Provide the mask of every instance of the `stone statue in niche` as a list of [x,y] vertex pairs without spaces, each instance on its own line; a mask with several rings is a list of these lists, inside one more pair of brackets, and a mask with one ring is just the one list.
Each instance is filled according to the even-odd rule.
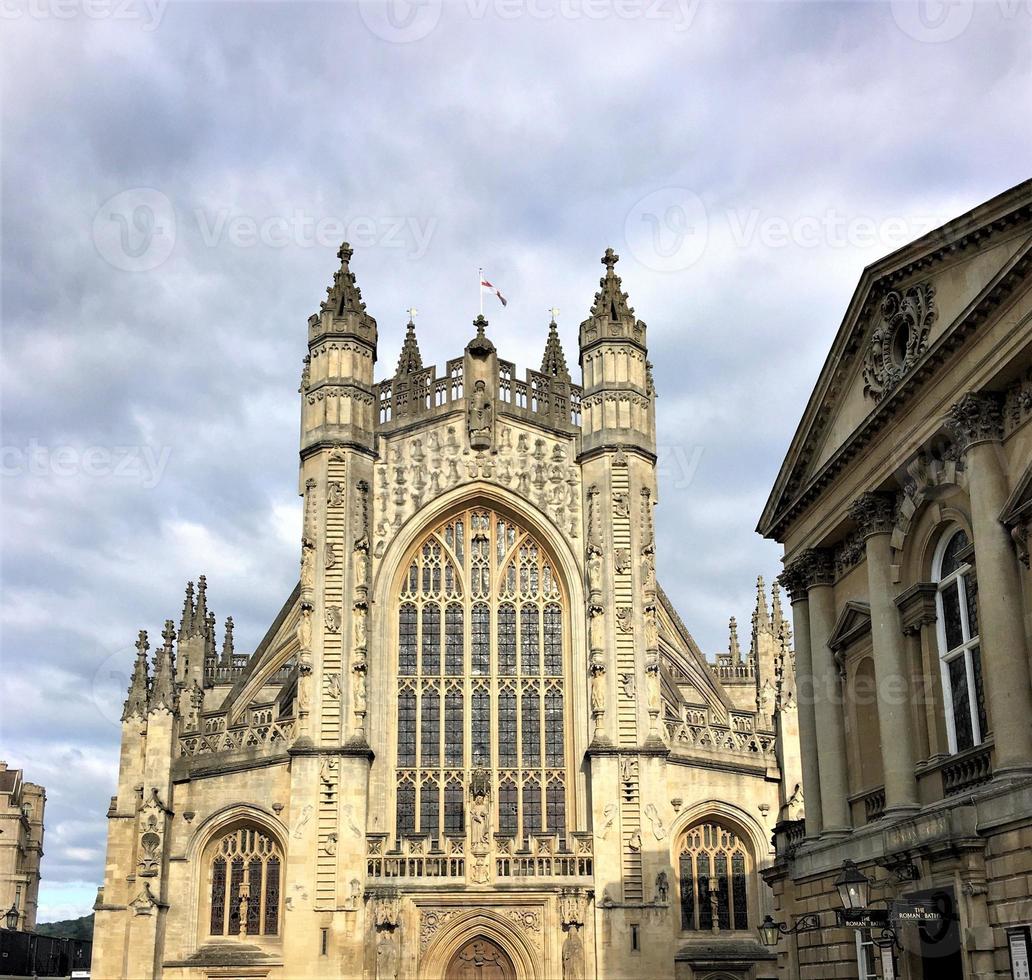
[[397,980],[398,974],[398,953],[392,930],[384,929],[380,933],[376,948],[376,980]]
[[601,554],[593,548],[589,553],[587,564],[587,576],[590,602],[600,603],[602,598],[602,587],[603,563]]
[[309,653],[311,649],[312,635],[312,613],[310,608],[302,608],[296,634],[300,648],[303,654]]
[[584,954],[583,943],[580,937],[580,927],[574,924],[569,927],[567,936],[563,944],[562,953],[562,962],[563,980],[584,980],[585,975],[584,968]]
[[665,871],[662,871],[657,874],[656,883],[656,903],[662,905],[668,904],[669,892],[669,884],[668,877]]
[[487,391],[486,384],[481,378],[475,382],[470,402],[467,425],[471,448],[476,451],[480,451],[490,449],[493,441],[493,415],[494,409],[492,395]]
[[592,716],[598,721],[604,716],[606,708],[606,702],[605,681],[606,669],[604,664],[595,661],[590,667],[591,675],[591,708]]

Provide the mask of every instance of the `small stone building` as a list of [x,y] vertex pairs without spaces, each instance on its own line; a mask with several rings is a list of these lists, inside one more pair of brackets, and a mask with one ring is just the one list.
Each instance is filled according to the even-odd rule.
[[[776,863],[765,875],[775,889],[778,919],[788,925],[816,912],[822,926],[779,943],[780,976],[805,980],[898,976],[910,980],[980,980],[1021,976],[1032,948],[1032,682],[1032,576],[1029,571],[1028,531],[1032,510],[1032,186],[1029,180],[868,267],[855,291],[760,521],[759,531],[785,545],[783,581],[791,596],[797,656],[805,822],[788,819],[778,826]],[[883,909],[906,900],[932,902],[943,914],[936,928],[902,925],[898,945],[880,951],[870,930],[834,927],[835,879],[848,858],[874,881],[873,902]]]
[[9,768],[5,761],[0,760],[0,919],[6,924],[6,914],[13,906],[19,913],[17,928],[22,931],[32,931],[36,926],[41,861],[43,853],[44,815],[46,793],[42,786],[23,781],[23,771]]
[[124,716],[118,794],[111,800],[106,876],[96,904],[95,978],[305,977],[448,980],[773,977],[774,957],[759,944],[755,927],[773,905],[759,869],[771,859],[771,833],[780,815],[801,813],[801,795],[787,800],[780,785],[800,782],[793,653],[779,594],[759,586],[748,654],[741,653],[736,634],[717,664],[704,656],[657,581],[655,396],[644,323],[636,317],[607,250],[600,287],[580,328],[581,383],[573,382],[554,321],[547,328],[541,367],[521,378],[490,341],[487,320],[477,316],[469,343],[441,371],[425,366],[411,321],[394,376],[376,383],[377,325],[362,299],[346,244],[325,300],[308,322],[301,392],[300,493],[304,501],[299,580],[254,651],[237,653],[230,619],[219,650],[207,581],[188,586],[182,616],[167,622],[157,645],[143,631]]

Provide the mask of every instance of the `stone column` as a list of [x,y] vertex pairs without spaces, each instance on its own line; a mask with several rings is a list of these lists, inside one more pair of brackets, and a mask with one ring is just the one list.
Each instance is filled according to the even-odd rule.
[[936,621],[936,600],[937,586],[933,583],[914,583],[894,600],[899,611],[902,630],[909,647],[911,686],[910,690],[913,712],[916,757],[920,761],[926,761],[940,750],[941,742],[938,737],[942,716],[939,678],[940,674],[938,661],[927,656],[925,637],[926,627],[933,626]]
[[848,799],[847,761],[841,681],[837,664],[828,643],[835,625],[835,611],[831,554],[823,549],[808,549],[803,556],[808,594],[810,645],[812,659],[813,695],[816,722],[821,794],[822,834],[847,834],[851,827]]
[[[909,690],[907,655],[898,611],[893,598],[891,536],[894,524],[894,498],[887,494],[869,492],[862,495],[851,504],[849,510],[865,542],[872,640],[876,677],[879,725],[885,794],[885,816],[918,809],[917,785],[914,770],[914,738]],[[860,746],[862,752],[870,747]]]
[[[808,838],[818,838],[822,828],[820,774],[818,756],[818,739],[812,678],[813,664],[810,635],[808,594],[806,587],[805,569],[798,559],[787,565],[780,580],[789,593],[792,609],[796,663],[798,717],[804,802],[805,832]],[[785,786],[785,795],[788,799],[794,790],[794,786]]]
[[1005,776],[1032,771],[1032,689],[1022,612],[1022,595],[1018,561],[1010,535],[999,519],[1008,498],[1007,480],[1001,460],[1002,414],[1000,398],[992,393],[967,393],[951,408],[946,424],[963,457],[968,478],[977,580],[982,663],[996,751],[995,775]]

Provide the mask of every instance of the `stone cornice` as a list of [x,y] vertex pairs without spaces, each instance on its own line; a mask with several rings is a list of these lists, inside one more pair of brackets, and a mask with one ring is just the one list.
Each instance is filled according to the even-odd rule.
[[900,614],[902,632],[907,635],[913,635],[919,632],[922,626],[933,624],[937,619],[936,604],[937,586],[933,583],[915,583],[895,598]]

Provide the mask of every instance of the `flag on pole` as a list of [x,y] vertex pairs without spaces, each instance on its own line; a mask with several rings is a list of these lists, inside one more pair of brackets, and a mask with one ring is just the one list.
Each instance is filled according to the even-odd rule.
[[507,306],[507,300],[495,286],[483,276],[482,269],[480,274],[481,280],[481,289],[487,288],[495,294],[503,306],[503,307]]

